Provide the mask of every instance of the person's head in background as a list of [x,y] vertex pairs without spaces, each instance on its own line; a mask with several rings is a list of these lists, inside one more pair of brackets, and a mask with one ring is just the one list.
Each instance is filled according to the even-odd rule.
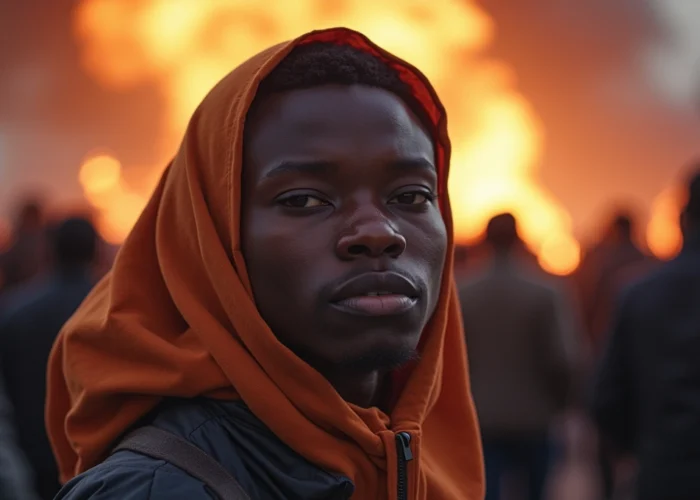
[[44,212],[43,207],[40,201],[36,199],[27,199],[19,207],[16,218],[15,229],[17,232],[34,231],[41,229],[44,221]]
[[615,216],[612,227],[614,233],[619,241],[631,241],[633,236],[634,226],[634,222],[632,216],[628,213],[620,213]]
[[612,211],[611,215],[603,234],[602,243],[615,246],[619,245],[632,244],[635,231],[636,231],[634,215],[631,210],[624,208],[618,208]]
[[688,193],[687,202],[681,215],[681,226],[685,238],[700,236],[700,171],[696,171],[691,177],[687,185]]
[[502,213],[491,218],[487,224],[485,240],[497,256],[509,255],[520,246],[521,241],[518,233],[517,222],[513,214],[509,213]]
[[96,262],[98,241],[97,233],[91,221],[82,217],[71,217],[58,222],[51,232],[50,243],[51,252],[55,269],[60,272],[69,272],[73,271],[80,272],[87,270]]

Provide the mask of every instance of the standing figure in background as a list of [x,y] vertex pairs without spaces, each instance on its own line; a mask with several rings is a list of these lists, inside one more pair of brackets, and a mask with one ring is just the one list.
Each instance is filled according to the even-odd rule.
[[527,475],[527,486],[517,490],[529,492],[525,497],[531,500],[542,500],[552,459],[549,431],[553,419],[565,406],[574,370],[575,343],[574,321],[561,293],[536,272],[529,260],[520,256],[520,242],[515,219],[510,213],[495,216],[488,224],[486,242],[493,252],[488,267],[464,282],[459,290],[465,331],[469,348],[469,362],[473,394],[482,430],[487,480],[487,500],[500,500],[501,485],[506,475]]
[[44,405],[46,389],[46,366],[52,346],[61,328],[77,308],[93,286],[91,271],[95,260],[97,240],[95,229],[87,219],[71,218],[60,223],[50,235],[54,271],[44,282],[37,283],[29,290],[21,290],[21,297],[10,301],[13,305],[0,316],[0,365],[7,388],[7,394],[15,412],[19,442],[34,470],[36,478],[36,489],[44,500],[52,499],[59,490],[58,471],[47,436],[44,423]]
[[21,208],[13,232],[11,245],[6,252],[0,255],[0,276],[1,288],[3,292],[33,279],[43,270],[46,263],[46,246],[43,208],[38,201],[28,201]]
[[[589,357],[586,363],[588,380],[598,364],[611,326],[611,317],[618,297],[622,289],[632,281],[650,270],[656,262],[639,248],[634,241],[635,226],[633,218],[628,211],[619,211],[613,218],[601,241],[588,251],[583,260],[576,275],[583,318],[586,328]],[[601,438],[598,443],[598,462],[603,498],[608,499],[612,497],[615,485],[611,452],[607,443]]]
[[700,498],[700,372],[700,171],[690,182],[688,202],[682,217],[684,244],[681,254],[629,289],[620,300],[610,340],[596,381],[593,404],[594,412],[601,434],[613,444],[619,454],[630,453],[639,460],[637,488],[638,500],[695,500]]
[[605,338],[610,326],[610,319],[617,295],[626,280],[633,278],[647,269],[653,261],[634,241],[635,224],[632,215],[622,211],[615,215],[602,240],[586,253],[577,272],[577,280],[581,302],[582,312],[592,353],[596,357],[601,351],[605,343]]

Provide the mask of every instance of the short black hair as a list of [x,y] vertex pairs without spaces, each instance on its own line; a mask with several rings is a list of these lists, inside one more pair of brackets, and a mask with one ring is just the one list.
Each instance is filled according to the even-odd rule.
[[86,218],[80,217],[72,217],[59,222],[52,231],[52,245],[55,262],[58,268],[68,268],[84,266],[91,264],[94,260],[96,255],[98,240],[97,233],[91,221]]
[[398,96],[413,112],[432,137],[434,126],[426,111],[414,96],[410,86],[400,78],[399,73],[379,58],[360,49],[347,45],[341,45],[325,42],[313,42],[297,46],[264,78],[260,85],[253,105],[271,94],[304,89],[325,85],[362,85],[384,89]]
[[519,239],[516,219],[512,213],[501,213],[491,218],[487,224],[486,235],[486,241],[493,247],[500,250],[508,250],[515,246]]

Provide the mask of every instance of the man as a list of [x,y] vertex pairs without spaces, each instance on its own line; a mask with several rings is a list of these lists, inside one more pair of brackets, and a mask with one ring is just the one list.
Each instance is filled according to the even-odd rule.
[[[579,291],[582,314],[586,327],[589,359],[585,361],[587,378],[591,378],[600,361],[611,327],[612,318],[619,294],[627,286],[652,270],[656,265],[655,259],[645,254],[634,241],[635,226],[633,217],[628,211],[620,210],[614,216],[601,241],[586,253],[575,276]],[[598,442],[597,457],[603,492],[602,497],[607,500],[613,498],[616,479],[613,468],[613,461],[607,441],[602,437]]]
[[510,213],[494,216],[487,226],[486,243],[491,250],[491,257],[486,269],[473,275],[460,286],[459,293],[465,330],[469,347],[469,358],[474,398],[482,430],[486,466],[487,500],[498,500],[505,497],[501,493],[501,484],[507,476],[525,476],[525,481],[516,488],[528,500],[544,499],[545,485],[551,462],[549,431],[553,419],[563,407],[572,378],[574,365],[574,321],[560,293],[544,280],[544,273],[537,273],[522,251],[515,218]]
[[446,189],[449,148],[444,110],[423,74],[346,28],[314,32],[262,52],[233,71],[207,96],[192,118],[181,148],[119,254],[111,275],[98,286],[61,333],[51,358],[47,422],[64,479],[69,480],[59,499],[212,499],[213,483],[177,461],[171,452],[110,451],[130,429],[167,431],[168,440],[195,446],[194,454],[250,498],[272,499],[307,498],[481,499],[483,488],[479,438],[467,378],[463,336],[453,287],[451,221]]
[[700,482],[697,477],[700,466],[700,291],[700,172],[689,182],[689,198],[682,217],[684,246],[679,256],[627,290],[620,302],[609,345],[597,379],[594,401],[594,411],[601,433],[615,445],[619,454],[633,453],[639,461],[638,482],[638,499],[690,500],[700,498]]
[[[633,281],[649,271],[654,264],[654,259],[648,256],[638,247],[633,238],[635,230],[634,218],[628,210],[618,210],[614,214],[600,241],[586,252],[575,275],[575,281],[578,288],[582,316],[584,321],[588,355],[585,363],[587,380],[591,378],[599,363],[606,344],[617,299],[621,291]],[[598,441],[597,458],[602,490],[602,498],[606,500],[613,498],[616,479],[613,468],[613,462],[608,444],[602,437]]]
[[602,240],[585,255],[576,276],[578,282],[583,314],[590,345],[594,354],[599,356],[605,344],[605,335],[609,332],[611,317],[620,285],[626,279],[636,279],[638,275],[647,271],[653,265],[653,259],[647,255],[638,247],[633,238],[635,227],[633,216],[624,211],[619,211],[613,218]]
[[97,239],[96,233],[90,221],[80,218],[70,218],[60,223],[52,235],[51,242],[54,270],[50,277],[26,290],[17,290],[18,300],[8,300],[14,304],[0,318],[0,371],[7,385],[8,396],[15,411],[19,442],[35,471],[36,489],[43,499],[52,499],[59,490],[58,471],[47,436],[43,419],[46,390],[46,366],[51,348],[62,326],[76,310],[93,285],[90,271],[95,258]]
[[4,253],[0,254],[0,275],[2,283],[1,291],[5,292],[30,281],[45,269],[46,259],[44,216],[42,207],[39,202],[32,200],[25,203],[21,206],[13,232],[13,240],[11,246]]

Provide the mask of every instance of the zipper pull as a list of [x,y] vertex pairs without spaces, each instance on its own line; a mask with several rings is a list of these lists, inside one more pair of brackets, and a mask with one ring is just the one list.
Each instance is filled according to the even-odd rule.
[[402,459],[406,461],[410,461],[414,458],[410,447],[411,435],[407,432],[399,432],[396,436],[397,442],[399,445],[399,449],[402,455]]

